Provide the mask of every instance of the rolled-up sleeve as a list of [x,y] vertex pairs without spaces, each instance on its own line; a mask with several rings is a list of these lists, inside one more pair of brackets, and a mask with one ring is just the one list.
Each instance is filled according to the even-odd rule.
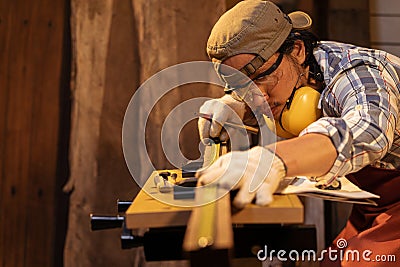
[[383,158],[393,144],[394,134],[398,117],[398,108],[399,94],[396,88],[395,78],[391,77],[389,73],[367,65],[360,65],[342,73],[327,87],[322,95],[322,104],[324,116],[310,125],[300,133],[300,136],[310,133],[317,133],[329,136],[337,151],[337,157],[331,169],[323,178],[330,184],[336,178],[357,171],[365,166]]

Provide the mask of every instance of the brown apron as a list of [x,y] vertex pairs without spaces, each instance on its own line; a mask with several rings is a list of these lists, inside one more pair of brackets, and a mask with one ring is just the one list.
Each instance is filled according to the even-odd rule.
[[377,202],[378,206],[358,205],[354,205],[346,226],[333,242],[330,249],[338,250],[337,255],[337,261],[332,257],[325,257],[320,266],[400,266],[400,170],[388,170],[376,168],[368,166],[357,172],[345,176],[351,181],[358,186],[363,189],[378,195],[381,197]]

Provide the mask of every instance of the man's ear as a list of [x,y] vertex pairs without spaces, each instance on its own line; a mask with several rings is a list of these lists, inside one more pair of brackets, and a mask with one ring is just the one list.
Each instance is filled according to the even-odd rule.
[[300,40],[296,40],[294,44],[294,47],[292,52],[291,53],[292,57],[294,57],[300,65],[304,64],[306,57],[306,51],[305,47],[304,42]]

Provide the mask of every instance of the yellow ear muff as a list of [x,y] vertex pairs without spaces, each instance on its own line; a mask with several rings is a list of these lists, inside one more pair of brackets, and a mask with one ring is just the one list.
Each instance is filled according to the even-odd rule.
[[296,137],[296,136],[287,131],[284,130],[280,124],[278,120],[275,120],[275,124],[276,134],[277,135],[280,137],[287,139],[289,139],[295,137]]
[[[320,118],[322,114],[321,109],[318,109],[318,104],[320,97],[320,93],[314,89],[310,87],[301,87],[295,91],[289,110],[286,106],[281,115],[280,124],[278,120],[276,123],[277,135],[286,138],[290,138],[296,136],[309,125],[313,122]],[[290,137],[285,137],[285,136],[293,135]]]
[[278,121],[276,120],[273,121],[272,119],[264,114],[263,113],[264,120],[269,129],[275,133],[277,135],[283,138],[290,139],[288,138],[296,137],[290,133],[283,130]]

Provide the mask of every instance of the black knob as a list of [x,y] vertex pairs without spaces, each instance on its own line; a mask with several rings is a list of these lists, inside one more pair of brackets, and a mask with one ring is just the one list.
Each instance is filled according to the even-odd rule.
[[115,216],[102,216],[90,214],[91,222],[91,230],[93,231],[107,229],[117,228],[121,228],[124,221],[124,217],[119,215]]
[[163,171],[165,172],[160,172],[159,175],[160,176],[165,180],[168,180],[168,177],[172,175],[171,174],[169,171]]
[[124,249],[136,248],[137,247],[143,246],[144,240],[145,239],[141,236],[135,236],[130,233],[130,232],[131,231],[127,232],[124,231],[121,235],[121,248]]
[[118,200],[117,202],[118,212],[126,212],[126,211],[132,203],[132,201],[130,201]]

